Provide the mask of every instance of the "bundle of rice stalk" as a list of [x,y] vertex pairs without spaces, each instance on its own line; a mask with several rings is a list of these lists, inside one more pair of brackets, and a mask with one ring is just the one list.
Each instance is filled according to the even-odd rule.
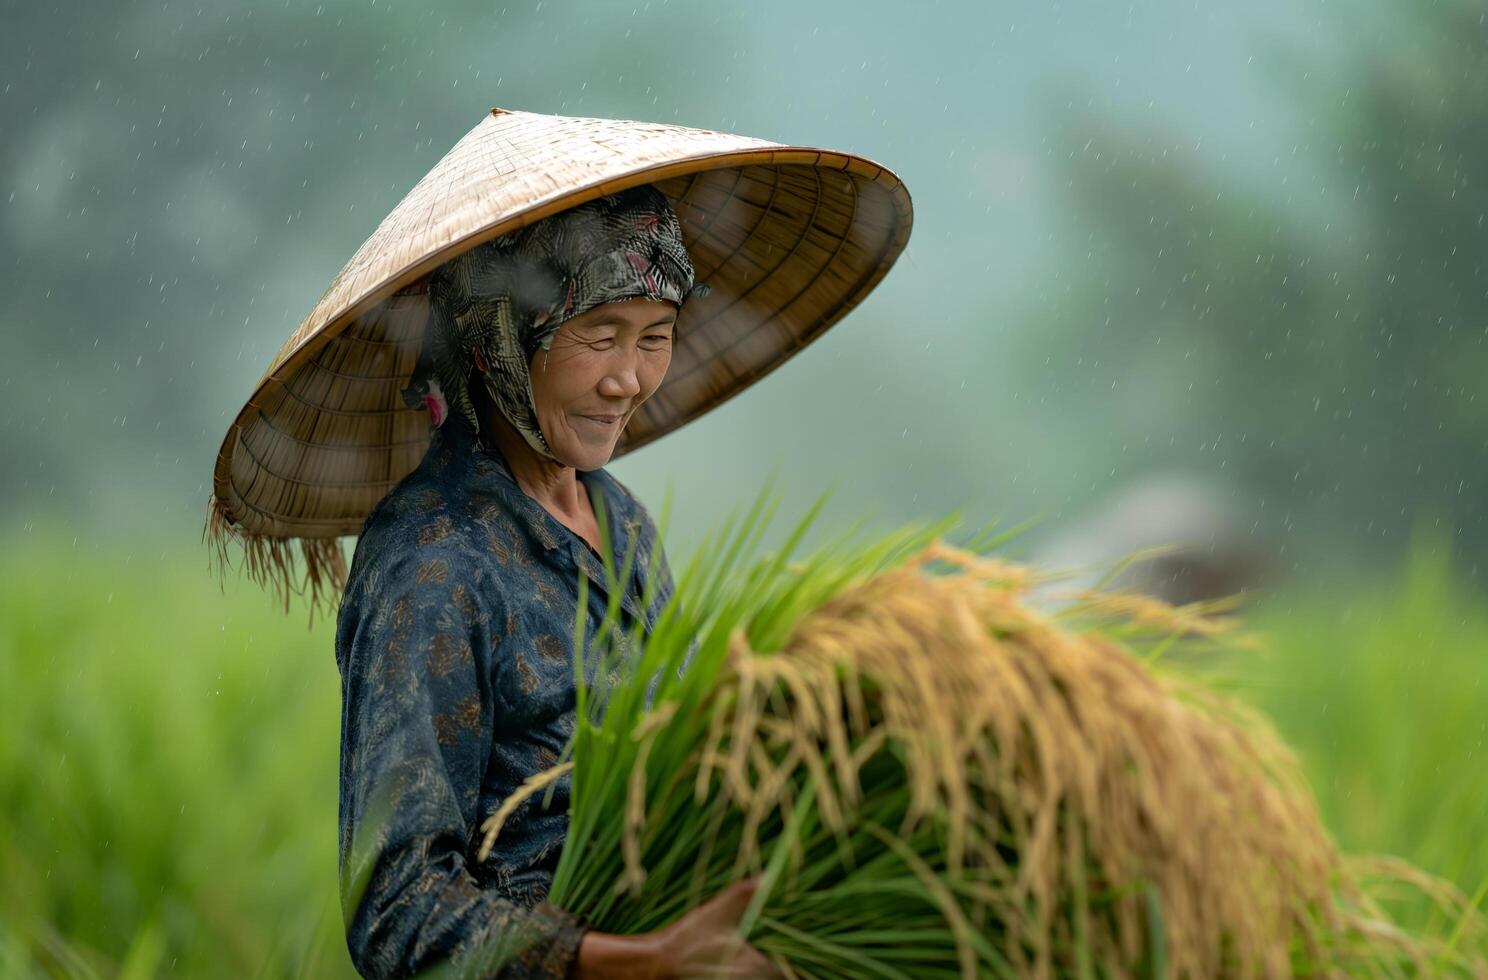
[[[1027,594],[1041,573],[991,554],[1003,540],[984,532],[962,548],[945,543],[946,521],[853,545],[850,532],[800,561],[791,560],[821,500],[774,555],[754,557],[772,508],[764,498],[698,550],[648,639],[636,630],[619,645],[602,628],[591,649],[622,670],[579,671],[581,696],[570,760],[533,780],[485,825],[487,851],[507,816],[564,771],[574,774],[570,829],[549,899],[606,932],[656,930],[741,877],[764,873],[740,930],[794,977],[1212,977],[1488,975],[1488,939],[1472,904],[1448,886],[1396,869],[1374,868],[1368,889],[1332,846],[1291,755],[1262,718],[1156,658],[1171,646],[1238,642],[1234,621],[1216,617],[1222,604],[1173,607],[1143,596],[1082,592],[1057,611],[1035,609]],[[1413,934],[1397,926],[1371,894],[1403,882],[1425,887],[1448,915],[1439,934]]]

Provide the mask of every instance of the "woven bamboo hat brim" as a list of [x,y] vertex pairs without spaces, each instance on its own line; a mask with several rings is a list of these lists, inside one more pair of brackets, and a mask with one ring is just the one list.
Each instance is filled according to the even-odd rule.
[[726,401],[783,363],[846,314],[880,281],[906,245],[912,222],[911,199],[899,178],[885,167],[856,155],[668,124],[549,115],[493,108],[421,179],[356,252],[274,358],[226,434],[216,462],[208,530],[218,544],[235,537],[248,547],[250,573],[289,586],[289,541],[300,541],[314,591],[345,576],[336,537],[357,534],[372,507],[421,461],[433,431],[426,411],[407,407],[400,396],[419,354],[428,308],[425,284],[432,269],[483,242],[588,200],[649,182],[666,194],[676,211],[697,276],[712,292],[687,299],[679,316],[672,361],[662,386],[638,409],[619,438],[614,458],[654,440]]

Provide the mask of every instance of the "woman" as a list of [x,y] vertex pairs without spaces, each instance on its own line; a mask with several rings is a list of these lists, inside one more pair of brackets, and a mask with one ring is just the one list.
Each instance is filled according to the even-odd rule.
[[[342,680],[341,885],[348,949],[367,976],[405,975],[450,957],[472,975],[659,977],[721,970],[736,977],[771,975],[773,968],[732,934],[753,886],[742,882],[650,937],[601,936],[544,901],[566,828],[569,781],[560,781],[548,806],[533,798],[507,822],[485,862],[471,849],[482,823],[520,782],[555,763],[574,725],[573,636],[580,576],[588,577],[587,635],[593,636],[612,594],[598,551],[606,530],[616,557],[633,548],[632,573],[615,589],[623,617],[612,636],[623,642],[633,624],[649,629],[674,586],[648,511],[603,466],[722,404],[806,347],[875,288],[907,244],[912,214],[907,190],[890,170],[851,154],[669,124],[547,115],[493,108],[417,184],[364,242],[281,350],[229,428],[216,461],[207,531],[224,560],[228,540],[243,542],[248,573],[281,594],[308,592],[312,610],[344,585],[335,647]],[[360,533],[349,578],[337,539]],[[712,289],[694,288],[694,262]]]
[[[574,726],[575,690],[569,639],[578,599],[574,582],[588,570],[592,623],[605,615],[600,532],[590,493],[603,498],[616,554],[632,542],[638,555],[622,598],[626,612],[652,621],[673,587],[653,522],[641,502],[603,470],[629,417],[658,389],[668,369],[678,310],[693,287],[693,272],[673,210],[661,192],[645,185],[580,205],[474,249],[438,270],[430,281],[430,324],[408,400],[426,405],[437,431],[422,464],[375,507],[359,539],[338,622],[335,650],[343,679],[341,846],[350,951],[357,969],[368,977],[408,975],[449,957],[472,963],[504,943],[505,977],[592,977],[777,976],[773,965],[732,933],[753,886],[739,885],[657,934],[624,937],[598,934],[544,902],[566,827],[569,779],[560,780],[549,807],[534,799],[509,820],[486,863],[472,857],[478,824],[531,774],[552,766]],[[658,556],[656,589],[646,589],[648,556]],[[353,856],[364,848],[376,853],[365,866]]]

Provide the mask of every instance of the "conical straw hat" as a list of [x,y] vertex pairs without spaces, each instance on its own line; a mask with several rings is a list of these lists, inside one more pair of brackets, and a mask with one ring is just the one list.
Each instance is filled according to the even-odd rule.
[[711,286],[709,295],[689,297],[679,317],[672,361],[662,386],[637,411],[619,438],[614,459],[665,434],[734,396],[790,358],[853,308],[880,281],[906,245],[911,227],[911,199],[895,173],[860,156],[712,131],[650,122],[557,116],[493,108],[422,178],[359,248],[275,357],[226,434],[216,462],[208,530],[224,560],[226,540],[237,538],[247,547],[249,574],[293,592],[289,543],[299,541],[313,598],[345,577],[337,537],[357,534],[372,507],[421,461],[433,432],[426,411],[406,406],[400,396],[418,357],[427,313],[426,275],[441,264],[478,244],[585,201],[649,182],[667,194],[677,214],[699,280]]

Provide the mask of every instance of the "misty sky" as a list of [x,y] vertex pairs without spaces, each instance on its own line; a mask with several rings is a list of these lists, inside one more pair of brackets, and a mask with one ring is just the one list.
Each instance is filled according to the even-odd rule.
[[1060,128],[1084,110],[1151,136],[1154,157],[1178,149],[1253,193],[1345,227],[1347,189],[1328,184],[1307,87],[1327,92],[1342,56],[1409,39],[1363,4],[1035,3],[647,3],[420,4],[351,0],[318,4],[137,3],[13,10],[22,27],[0,43],[0,184],[11,356],[0,372],[6,407],[0,445],[14,461],[0,488],[4,530],[167,531],[166,542],[193,547],[220,438],[271,356],[381,217],[490,106],[674,122],[862,153],[898,171],[914,197],[915,228],[907,253],[867,302],[796,359],[727,405],[612,467],[657,510],[668,486],[677,494],[671,540],[684,546],[778,469],[789,515],[836,483],[835,524],[869,511],[886,524],[964,509],[975,519],[1072,518],[1135,478],[1102,447],[1164,437],[1162,410],[1129,393],[1144,430],[1123,429],[1121,416],[1076,418],[1056,400],[1031,398],[1025,364],[1040,318],[1083,275],[1086,235],[1070,207]]

